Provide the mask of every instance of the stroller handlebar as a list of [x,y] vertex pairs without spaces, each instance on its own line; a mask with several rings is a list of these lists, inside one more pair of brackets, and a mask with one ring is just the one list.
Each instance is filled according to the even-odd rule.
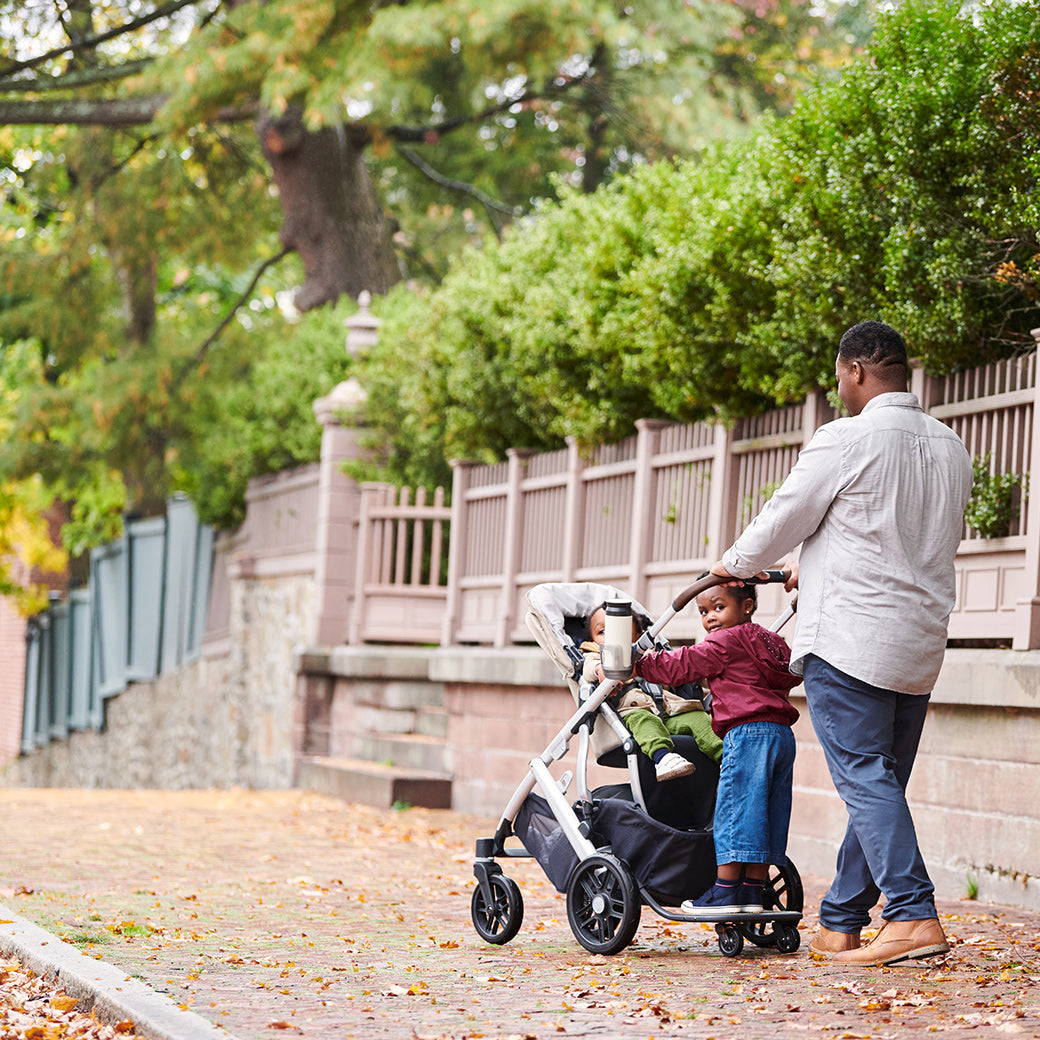
[[[680,593],[672,602],[672,611],[678,612],[685,608],[689,602],[708,589],[723,584],[732,579],[728,579],[715,574],[710,573],[696,581]],[[745,584],[784,583],[790,576],[790,571],[774,569],[762,572],[766,577],[754,576],[743,580]]]

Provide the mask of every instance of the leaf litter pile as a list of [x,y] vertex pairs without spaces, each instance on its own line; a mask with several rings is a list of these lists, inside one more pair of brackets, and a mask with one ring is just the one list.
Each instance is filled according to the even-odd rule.
[[[722,957],[711,925],[674,924],[645,909],[634,943],[615,957],[592,956],[576,942],[567,923],[566,903],[532,860],[513,860],[503,866],[522,889],[524,924],[512,943],[491,947],[478,938],[469,918],[474,840],[492,831],[494,823],[441,810],[385,811],[300,792],[6,792],[0,800],[0,832],[13,838],[0,872],[0,902],[88,954],[107,961],[242,1039],[291,1036],[325,1038],[353,1035],[419,1040],[539,1040],[571,1036],[613,1038],[805,1036],[886,1040],[919,1031],[967,1037],[1016,1036],[1040,1038],[1040,913],[964,900],[940,902],[940,914],[953,948],[947,956],[893,968],[848,969],[810,957],[806,950],[825,882],[808,876],[801,950],[788,957],[747,944],[740,958]],[[61,1021],[35,1037],[128,1036],[118,1032],[74,1033]],[[68,821],[75,823],[76,856],[55,856],[52,850],[68,840]]]
[[93,1013],[80,1010],[81,1002],[21,965],[17,959],[0,959],[0,1039],[5,1040],[19,1038],[26,1040],[106,1040],[144,1040],[135,1031],[133,1022],[125,1021],[109,1024],[101,1022]]

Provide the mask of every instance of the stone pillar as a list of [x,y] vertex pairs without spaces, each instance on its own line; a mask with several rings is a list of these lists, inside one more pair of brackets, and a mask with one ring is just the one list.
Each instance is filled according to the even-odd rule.
[[661,431],[670,424],[664,420],[638,419],[637,423],[636,466],[632,497],[632,518],[628,565],[630,592],[637,601],[645,602],[647,591],[647,577],[646,570],[652,547],[652,515],[654,508],[653,488],[654,484],[653,459],[658,449]]
[[[349,378],[313,404],[314,415],[322,428],[318,510],[316,578],[317,598],[312,643],[319,646],[330,646],[346,642],[355,598],[356,562],[361,493],[358,483],[342,471],[344,463],[361,457],[363,453],[359,440],[367,394],[355,378]],[[345,322],[348,328],[346,343],[347,354],[354,358],[377,342],[380,321],[369,312],[370,294],[363,291],[359,296],[359,311]]]

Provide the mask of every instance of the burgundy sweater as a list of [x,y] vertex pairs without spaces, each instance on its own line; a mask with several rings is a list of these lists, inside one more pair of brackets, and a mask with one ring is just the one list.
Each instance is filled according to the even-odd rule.
[[702,643],[673,649],[648,652],[636,664],[635,673],[653,682],[672,685],[695,681],[707,681],[712,695],[712,728],[720,738],[733,726],[754,721],[766,721],[790,725],[798,718],[798,712],[788,699],[788,691],[801,682],[801,677],[789,672],[790,651],[785,641],[777,634],[753,622],[748,622],[708,634]]

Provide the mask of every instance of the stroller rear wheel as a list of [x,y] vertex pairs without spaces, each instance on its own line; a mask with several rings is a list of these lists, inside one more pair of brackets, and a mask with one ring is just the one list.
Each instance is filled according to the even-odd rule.
[[[765,911],[803,911],[804,893],[799,873],[791,860],[785,856],[782,864],[770,866],[763,892],[763,907]],[[777,946],[783,930],[773,922],[755,922],[744,925],[745,936],[758,947]],[[789,947],[779,952],[793,952],[799,947],[797,942],[792,946],[790,937],[785,937],[783,945]]]
[[566,893],[569,924],[576,938],[590,953],[615,954],[631,943],[639,923],[642,905],[636,884],[627,866],[610,854],[598,854],[577,863],[568,881]]
[[471,901],[471,919],[477,933],[488,943],[499,945],[507,943],[516,935],[522,925],[524,910],[522,895],[516,883],[506,875],[500,873],[491,875],[486,879],[492,895],[489,901],[481,884],[474,889]]

